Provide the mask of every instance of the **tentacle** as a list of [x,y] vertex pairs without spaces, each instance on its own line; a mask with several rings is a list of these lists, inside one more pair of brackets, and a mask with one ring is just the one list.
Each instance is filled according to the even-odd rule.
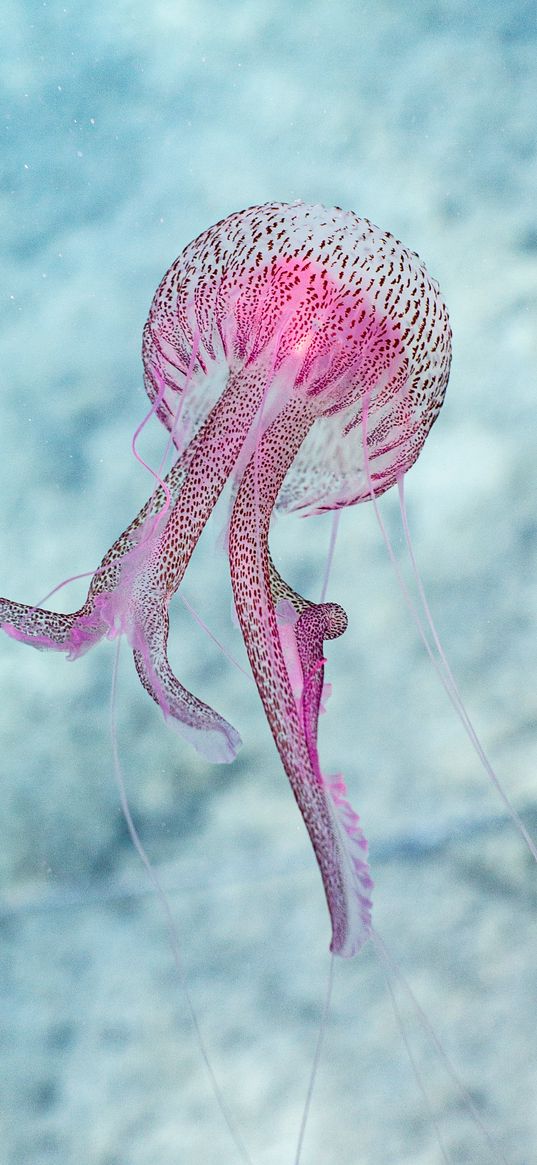
[[167,504],[167,498],[176,501],[187,475],[189,465],[195,451],[189,448],[175,463],[166,480],[166,489],[159,485],[138,514],[109,549],[92,577],[86,601],[80,609],[72,613],[55,612],[0,597],[0,628],[12,638],[41,650],[64,651],[71,660],[76,659],[104,636],[113,634],[110,613],[113,594],[120,589],[124,594],[126,575],[132,580],[143,553],[144,540],[151,541]]
[[12,638],[41,650],[53,650],[69,652],[71,648],[71,638],[74,626],[80,612],[65,614],[48,611],[38,607],[33,607],[0,597],[0,628]]
[[[121,569],[122,580],[115,585],[120,589],[125,584],[130,598],[129,620],[127,632],[133,649],[135,664],[143,686],[160,706],[165,716],[171,716],[176,727],[207,759],[219,763],[232,761],[241,743],[240,736],[226,720],[182,686],[170,668],[166,652],[168,632],[168,601],[179,586],[199,536],[229,476],[261,402],[266,382],[266,370],[259,367],[235,377],[230,376],[227,388],[188,449],[188,474],[160,528],[156,527],[150,535],[139,534],[131,527],[128,533],[130,550]],[[111,559],[109,571],[117,570],[117,563]],[[139,537],[138,550],[132,544]],[[136,561],[141,553],[143,561]]]
[[72,613],[51,612],[45,609],[0,598],[0,628],[12,638],[41,650],[52,650],[65,652],[69,660],[77,659],[105,635],[111,636],[111,625],[108,613],[109,595],[94,595],[90,592],[83,607]]
[[367,843],[360,825],[360,819],[349,803],[343,777],[339,774],[330,778],[323,778],[320,768],[317,745],[318,713],[324,711],[323,700],[330,694],[331,686],[324,685],[324,667],[323,648],[324,640],[337,638],[346,630],[348,622],[345,611],[338,604],[326,603],[316,605],[294,591],[278,572],[269,553],[269,573],[272,597],[276,604],[280,640],[299,715],[303,724],[311,766],[319,781],[325,781],[348,837],[349,861],[363,892],[350,897],[351,904],[358,909],[358,917],[351,926],[359,931],[363,925],[367,931],[370,924],[370,905],[368,895],[373,886],[366,858]]
[[239,734],[225,719],[183,687],[170,668],[166,650],[168,634],[168,601],[181,581],[198,538],[231,471],[262,400],[267,381],[267,369],[261,364],[248,372],[230,376],[225,391],[188,447],[167,476],[165,486],[159,486],[133,521],[110,548],[93,577],[85,605],[73,614],[61,614],[0,599],[0,627],[13,637],[39,648],[65,651],[72,660],[101,638],[126,634],[133,649],[136,668],[142,684],[173,724],[206,758],[219,764],[233,759],[241,743]]
[[268,567],[271,593],[273,601],[276,605],[280,602],[289,602],[296,613],[298,614],[315,604],[298,594],[283,578],[277,569],[274,563],[269,549],[268,551]]
[[[304,401],[293,400],[267,430],[242,477],[230,524],[229,545],[232,580],[235,602],[254,676],[277,747],[310,836],[320,869],[332,922],[332,952],[347,957],[355,955],[371,933],[369,892],[372,886],[366,859],[366,844],[353,811],[347,803],[342,778],[324,779],[319,768],[316,742],[318,717],[323,681],[323,640],[342,633],[347,622],[343,610],[333,604],[313,605],[298,597],[269,563],[268,534],[271,512],[284,476],[314,420]],[[302,608],[289,636],[281,636],[277,621],[276,602]],[[296,681],[297,660],[302,690],[293,692],[291,677]]]
[[[301,699],[303,723],[311,766],[319,781],[323,780],[320,768],[317,745],[318,718],[323,694],[324,672],[323,643],[325,639],[337,638],[346,630],[348,619],[342,607],[334,603],[324,603],[304,611],[297,621],[295,628],[297,647],[303,675],[303,687]],[[347,862],[342,872],[348,880],[347,897],[349,912],[349,931],[356,933],[369,933],[371,922],[371,904],[369,895],[373,885],[367,861],[367,842],[360,825],[360,819],[348,801],[346,787],[341,773],[325,779],[336,813],[337,818],[344,831]]]
[[172,717],[172,723],[184,738],[190,742],[205,758],[213,763],[228,763],[233,760],[242,743],[239,734],[228,722],[209,706],[197,698],[182,685],[172,671],[167,656],[167,643],[169,622],[166,604],[161,600],[146,600],[135,621],[133,653],[136,669],[144,688],[159,705],[165,717]]

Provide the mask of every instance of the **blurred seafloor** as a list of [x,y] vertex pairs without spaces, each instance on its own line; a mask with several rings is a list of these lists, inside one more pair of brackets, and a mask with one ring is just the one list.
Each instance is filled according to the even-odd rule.
[[[145,499],[151,482],[129,453],[130,435],[145,411],[139,347],[146,310],[163,271],[192,237],[230,211],[271,199],[319,201],[351,208],[393,232],[423,257],[447,297],[454,334],[454,362],[447,402],[406,488],[416,553],[441,637],[473,718],[509,795],[536,833],[536,442],[535,401],[537,266],[536,175],[537,38],[533,3],[472,3],[215,0],[68,4],[5,0],[0,17],[2,96],[0,491],[0,592],[33,603],[64,577],[91,568]],[[402,1018],[447,1152],[443,1152],[414,1077],[374,950],[336,968],[334,997],[304,1149],[303,1165],[480,1165],[495,1161],[529,1165],[537,1160],[536,1054],[536,870],[481,769],[432,671],[403,604],[370,506],[343,515],[329,594],[350,613],[348,634],[327,648],[332,695],[320,738],[325,769],[343,770],[371,844],[377,928],[398,960],[498,1147],[484,1141],[405,995],[400,992]],[[113,780],[109,720],[113,646],[99,648],[74,665],[3,638],[0,647],[0,871],[2,882],[0,970],[0,1161],[5,1165],[215,1165],[239,1160],[210,1091],[171,957],[162,915],[127,836]],[[236,723],[246,742],[237,762],[227,769],[207,767],[161,721],[123,652],[117,714],[120,748],[133,816],[170,895],[196,1011],[226,1096],[256,1165],[292,1163],[328,971],[328,922],[319,876],[252,684],[219,653],[175,599],[171,656],[182,680]],[[216,522],[203,539],[185,582],[185,596],[243,662]],[[320,591],[330,532],[330,518],[281,520],[273,539],[285,576],[314,598]],[[381,510],[402,556],[397,500],[386,497]],[[142,446],[157,464],[163,439],[157,425]],[[84,591],[80,583],[64,595],[70,610]]]

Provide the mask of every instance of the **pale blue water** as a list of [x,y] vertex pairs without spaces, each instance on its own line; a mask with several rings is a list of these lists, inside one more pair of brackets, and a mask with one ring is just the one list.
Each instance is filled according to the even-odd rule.
[[[521,3],[203,2],[44,4],[12,1],[0,13],[2,97],[0,488],[0,593],[34,603],[65,576],[92,568],[148,494],[151,482],[130,455],[130,436],[145,410],[139,349],[147,307],[164,270],[192,237],[230,211],[270,199],[324,201],[365,214],[419,252],[443,289],[454,330],[454,363],[446,405],[406,486],[415,549],[440,632],[468,706],[510,797],[536,832],[536,325],[537,279],[536,171],[537,35],[534,6]],[[102,646],[75,665],[3,639],[0,644],[0,872],[2,883],[0,970],[0,1164],[13,1165],[233,1165],[240,1160],[211,1094],[174,969],[161,914],[126,834],[113,779],[108,719],[113,647]],[[472,1123],[453,1084],[403,996],[403,1017],[452,1165],[531,1165],[536,1159],[536,869],[489,787],[410,625],[373,514],[365,506],[344,515],[329,592],[349,612],[349,631],[328,649],[333,695],[320,740],[327,771],[342,769],[371,844],[377,928],[399,960],[499,1148],[495,1156]],[[251,683],[223,658],[175,600],[172,655],[180,678],[237,724],[246,744],[230,769],[206,767],[166,726],[142,690],[125,652],[119,686],[117,730],[132,810],[147,849],[171,892],[192,993],[212,1060],[255,1165],[291,1165],[328,973],[329,926],[318,872]],[[368,949],[358,960],[337,966],[334,997],[302,1165],[439,1165],[444,1159],[394,1019],[380,964]],[[216,521],[185,580],[185,594],[242,662],[223,556],[215,550]],[[273,543],[286,575],[315,599],[322,583],[330,520],[283,520]],[[400,552],[397,499],[386,499],[382,509]],[[157,464],[163,441],[156,425],[143,450]],[[65,594],[65,608],[75,607],[81,584]]]

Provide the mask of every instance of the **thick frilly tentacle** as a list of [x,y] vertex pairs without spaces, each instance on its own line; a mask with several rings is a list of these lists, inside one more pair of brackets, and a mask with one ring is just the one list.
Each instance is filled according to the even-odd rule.
[[0,598],[0,628],[12,638],[41,650],[51,649],[61,651],[68,651],[70,638],[76,614],[59,614],[9,600],[5,598]]
[[[208,759],[217,763],[229,762],[234,758],[241,744],[239,733],[219,714],[184,688],[171,670],[166,651],[168,632],[168,601],[179,586],[199,536],[233,467],[263,396],[267,372],[262,368],[235,377],[231,374],[225,391],[184,455],[188,460],[188,471],[176,496],[170,491],[173,502],[160,525],[149,535],[130,529],[128,533],[129,552],[120,571],[122,577],[114,583],[119,594],[125,586],[130,607],[127,633],[134,651],[135,664],[142,684],[182,735]],[[118,568],[112,557],[109,568],[112,573]],[[139,546],[133,546],[139,536]]]
[[167,644],[169,621],[165,602],[161,600],[146,600],[135,619],[131,637],[135,666],[144,688],[158,704],[166,718],[171,717],[171,723],[196,750],[212,763],[228,763],[233,760],[242,743],[239,734],[228,722],[209,706],[197,698],[182,685],[171,669],[167,655]]
[[89,599],[82,609],[72,613],[51,612],[45,609],[15,602],[4,598],[0,598],[0,628],[12,638],[41,650],[52,650],[65,652],[70,659],[76,659],[107,633],[107,623],[102,620],[99,610],[99,603]]
[[311,766],[318,779],[324,782],[332,801],[346,859],[341,866],[341,874],[346,883],[345,898],[349,910],[348,927],[351,934],[368,936],[371,925],[371,904],[370,895],[373,885],[367,861],[367,842],[360,825],[360,819],[348,801],[346,787],[341,774],[323,778],[320,768],[317,745],[318,718],[323,694],[324,673],[323,640],[339,637],[347,628],[347,615],[338,604],[325,603],[303,611],[294,627],[303,680],[301,700],[302,719]]
[[239,376],[230,375],[225,391],[165,480],[105,555],[91,582],[86,603],[78,612],[63,614],[0,599],[0,626],[10,636],[41,649],[62,650],[73,660],[104,636],[111,639],[125,633],[133,649],[135,664],[143,686],[182,735],[205,757],[216,764],[232,761],[242,743],[238,732],[219,714],[185,688],[171,670],[167,656],[168,603],[182,579],[197,540],[232,469],[262,399],[267,380],[267,368],[261,366]]
[[334,604],[313,605],[296,594],[281,578],[268,557],[268,534],[270,515],[287,466],[292,461],[313,420],[303,402],[292,401],[265,433],[242,478],[230,523],[229,546],[232,581],[236,607],[253,671],[275,742],[311,839],[322,876],[332,923],[331,951],[347,958],[357,953],[371,933],[369,894],[372,884],[366,859],[367,844],[359,827],[358,818],[347,802],[342,778],[324,778],[320,770],[317,751],[317,724],[323,687],[323,640],[341,634],[347,622],[344,612]]
[[[314,604],[300,595],[281,577],[269,555],[269,574],[272,597],[275,602],[279,636],[299,717],[303,725],[311,767],[318,780],[324,783],[334,804],[337,818],[346,836],[344,840],[348,855],[348,866],[343,868],[350,881],[347,894],[347,899],[356,916],[348,921],[350,931],[368,933],[371,925],[371,909],[370,892],[373,886],[367,861],[367,842],[360,825],[360,819],[348,801],[346,787],[341,773],[327,778],[321,773],[317,745],[318,719],[320,712],[325,711],[323,701],[330,693],[331,687],[324,684],[324,665],[323,646],[325,640],[339,637],[347,628],[347,616],[342,607],[334,603]],[[356,882],[361,886],[361,890],[356,890]]]

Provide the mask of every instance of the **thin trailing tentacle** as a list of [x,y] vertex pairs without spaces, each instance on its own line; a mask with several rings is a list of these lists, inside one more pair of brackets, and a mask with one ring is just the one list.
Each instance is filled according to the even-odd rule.
[[[332,923],[332,952],[348,957],[357,953],[370,934],[370,891],[372,884],[366,860],[366,845],[356,815],[347,802],[342,778],[325,779],[320,772],[316,742],[318,717],[323,681],[323,640],[341,634],[347,622],[343,610],[334,604],[311,605],[289,588],[269,560],[268,533],[271,513],[286,470],[312,426],[314,414],[305,402],[292,400],[263,435],[241,481],[230,523],[229,546],[232,582],[236,607],[255,678],[275,742],[308,831],[321,872]],[[275,603],[283,601],[303,607],[292,630],[293,641],[280,636]],[[290,679],[295,669],[292,653],[293,642],[301,675],[302,688],[298,700]]]

